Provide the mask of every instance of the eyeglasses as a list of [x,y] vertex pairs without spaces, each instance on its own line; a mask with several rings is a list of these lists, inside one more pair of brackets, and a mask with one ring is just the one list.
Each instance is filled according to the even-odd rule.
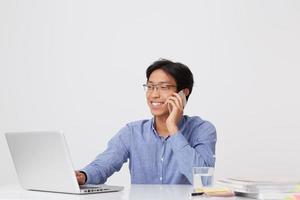
[[156,89],[162,92],[169,92],[172,87],[175,87],[176,89],[177,86],[169,84],[163,83],[159,83],[161,84],[143,84],[143,86],[146,92],[151,92],[155,90]]

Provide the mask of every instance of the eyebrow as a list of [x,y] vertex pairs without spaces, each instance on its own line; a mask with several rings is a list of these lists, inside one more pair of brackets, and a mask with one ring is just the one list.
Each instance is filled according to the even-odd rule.
[[[162,81],[155,84],[172,84],[166,81]],[[151,81],[150,81],[147,82],[153,84],[155,83]]]

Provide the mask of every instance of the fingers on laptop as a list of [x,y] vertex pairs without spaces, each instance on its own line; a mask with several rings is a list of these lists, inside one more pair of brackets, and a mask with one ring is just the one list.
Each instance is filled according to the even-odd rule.
[[85,178],[86,180],[85,174],[80,172],[81,171],[75,171],[76,177],[79,184],[82,185],[85,183]]

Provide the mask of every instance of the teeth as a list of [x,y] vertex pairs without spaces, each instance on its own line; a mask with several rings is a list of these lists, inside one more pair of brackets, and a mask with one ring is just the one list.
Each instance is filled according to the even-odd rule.
[[152,101],[152,105],[155,106],[161,105],[163,103],[153,102]]

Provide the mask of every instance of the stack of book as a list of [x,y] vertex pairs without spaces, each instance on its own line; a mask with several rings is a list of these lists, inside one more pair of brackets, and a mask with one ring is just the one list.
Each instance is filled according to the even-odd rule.
[[291,197],[296,196],[300,193],[300,181],[293,182],[277,181],[260,181],[247,179],[235,178],[226,178],[228,179],[219,180],[217,183],[218,185],[227,187],[233,190],[236,196],[240,196],[257,199],[270,199],[274,200],[279,199],[287,199]]

